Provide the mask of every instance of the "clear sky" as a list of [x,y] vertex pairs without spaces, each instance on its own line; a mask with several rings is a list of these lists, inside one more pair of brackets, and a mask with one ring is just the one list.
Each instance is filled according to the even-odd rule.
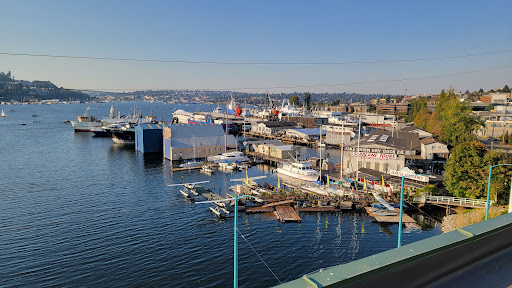
[[[169,63],[16,56],[0,54],[0,71],[11,71],[17,79],[34,80],[49,80],[65,88],[137,90],[142,89],[215,89],[276,93],[283,92],[347,92],[403,94],[406,88],[409,94],[434,93],[452,86],[458,91],[499,88],[512,84],[512,1],[296,1],[107,1],[0,0],[0,53],[12,53],[143,59],[227,62],[256,62],[277,63],[318,62],[322,63],[412,59],[485,54],[480,56],[417,61],[332,65],[236,65]],[[387,82],[382,81],[429,77],[429,78]],[[473,71],[481,72],[458,74]]]

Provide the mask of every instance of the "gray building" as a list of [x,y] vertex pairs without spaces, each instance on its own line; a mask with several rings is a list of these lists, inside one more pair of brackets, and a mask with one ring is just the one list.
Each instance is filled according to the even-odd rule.
[[164,157],[172,161],[188,160],[193,158],[202,159],[220,154],[228,150],[237,148],[237,142],[233,135],[227,135],[221,125],[201,124],[173,124],[164,128]]

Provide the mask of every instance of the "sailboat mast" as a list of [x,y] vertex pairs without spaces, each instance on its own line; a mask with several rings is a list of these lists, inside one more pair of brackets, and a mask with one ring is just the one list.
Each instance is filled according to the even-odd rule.
[[[322,185],[322,170],[323,166],[322,163],[323,165],[322,150],[320,146],[320,148],[320,177],[320,185]],[[322,125],[320,125],[320,142],[321,144],[322,134]]]
[[341,163],[340,168],[340,181],[343,181],[343,163],[344,145],[344,123],[342,119],[342,134],[341,151],[341,155],[340,159]]
[[357,149],[356,166],[356,177],[355,181],[356,189],[357,190],[359,167],[359,162],[360,144],[361,126],[361,118],[359,114],[359,121],[358,126],[359,124],[358,133],[358,138]]

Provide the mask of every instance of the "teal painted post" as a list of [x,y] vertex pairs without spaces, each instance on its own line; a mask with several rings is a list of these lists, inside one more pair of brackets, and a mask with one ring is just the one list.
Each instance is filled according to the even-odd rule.
[[401,186],[400,203],[400,211],[398,233],[398,243],[397,247],[399,247],[401,246],[402,228],[402,223],[403,205],[403,198],[404,186],[404,182],[405,176],[402,176],[401,182]]
[[491,187],[491,177],[492,165],[490,165],[489,170],[488,185],[487,194],[486,209],[485,220],[488,220],[489,208],[490,189]]
[[235,194],[235,204],[234,208],[235,212],[234,219],[234,282],[233,286],[234,288],[238,288],[238,235],[237,231],[238,223],[237,225],[238,215],[238,195]]

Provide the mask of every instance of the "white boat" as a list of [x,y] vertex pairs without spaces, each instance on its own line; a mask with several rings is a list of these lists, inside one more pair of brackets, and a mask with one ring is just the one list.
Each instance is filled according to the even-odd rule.
[[194,156],[193,160],[189,161],[187,161],[184,163],[180,164],[179,168],[194,168],[203,165],[203,161],[198,161],[195,159],[196,155],[195,151],[195,135],[193,135],[193,156]]
[[235,169],[236,168],[236,164],[231,162],[220,162],[222,163],[218,163],[220,168],[224,170],[226,170],[230,171]]
[[213,156],[211,156],[207,158],[208,162],[211,162],[217,164],[224,162],[232,162],[236,163],[237,161],[240,163],[250,162],[250,158],[246,157],[244,153],[239,151],[233,151],[231,152],[227,152],[219,155]]
[[302,161],[294,160],[293,162],[283,163],[277,170],[278,174],[280,174],[291,177],[299,179],[303,181],[317,181],[319,177],[319,171],[313,169],[311,163],[306,161]]
[[0,117],[1,115],[2,118],[6,117],[6,115],[2,109]]
[[204,173],[212,174],[214,173],[214,169],[211,167],[207,165],[203,165],[201,168]]
[[83,115],[78,115],[77,117],[77,121],[71,121],[71,123],[73,127],[75,132],[90,132],[91,128],[96,127],[101,127],[102,123],[96,120],[98,119],[94,116],[90,116],[89,117],[88,112],[90,109],[89,105]]

